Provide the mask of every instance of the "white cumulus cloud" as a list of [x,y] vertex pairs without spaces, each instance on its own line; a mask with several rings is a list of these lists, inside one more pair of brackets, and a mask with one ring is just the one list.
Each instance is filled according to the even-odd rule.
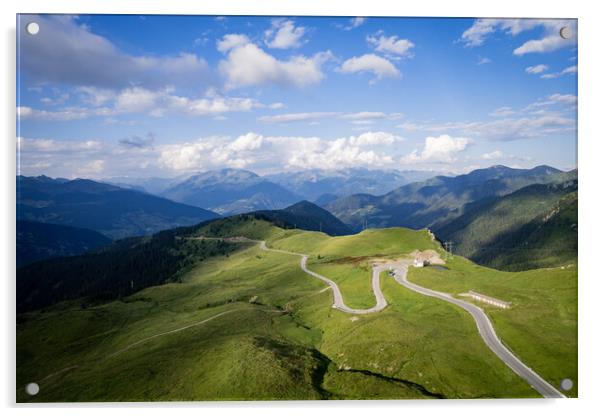
[[339,69],[340,72],[345,73],[357,73],[368,72],[373,73],[376,77],[376,81],[387,77],[394,78],[400,77],[401,73],[389,60],[374,54],[365,54],[358,57],[353,57],[343,62]]
[[232,150],[236,151],[240,151],[255,150],[260,148],[262,144],[263,140],[263,136],[257,134],[252,132],[240,136],[233,142],[229,146]]
[[221,52],[226,54],[226,58],[220,61],[218,66],[220,73],[226,78],[226,87],[230,89],[268,84],[275,84],[285,86],[289,85],[300,87],[318,83],[325,77],[320,66],[333,57],[329,51],[317,53],[311,57],[300,55],[293,56],[287,60],[280,60],[267,53],[255,44],[250,42],[246,36],[231,34],[223,37],[218,43],[218,48]]
[[457,154],[465,150],[472,142],[470,138],[454,137],[444,134],[437,137],[430,136],[425,139],[423,151],[415,150],[404,158],[401,160],[407,163],[434,162],[439,163],[450,163],[456,160]]
[[225,34],[223,38],[217,41],[217,48],[221,53],[225,53],[233,49],[250,43],[249,39],[246,35],[242,34]]
[[272,22],[272,27],[264,32],[265,36],[264,41],[269,48],[285,49],[292,48],[299,48],[302,44],[302,38],[306,32],[306,28],[301,26],[296,26],[292,20],[274,19]]
[[356,137],[352,135],[349,139],[349,144],[356,146],[366,146],[387,145],[391,145],[397,142],[401,142],[403,140],[401,137],[385,132],[366,132]]
[[313,136],[306,137],[288,136],[266,136],[250,132],[232,139],[224,136],[214,136],[183,143],[158,146],[158,162],[161,167],[176,171],[194,171],[218,168],[226,166],[231,167],[279,171],[283,169],[337,169],[349,167],[389,167],[394,161],[393,154],[401,152],[396,145],[404,140],[396,135],[385,132],[366,132],[359,135],[329,139]]
[[366,38],[369,44],[370,44],[374,47],[376,51],[386,54],[390,54],[402,57],[411,57],[411,49],[415,47],[414,43],[407,39],[400,39],[396,36],[392,36],[388,37],[382,34],[377,34],[375,35],[371,35]]

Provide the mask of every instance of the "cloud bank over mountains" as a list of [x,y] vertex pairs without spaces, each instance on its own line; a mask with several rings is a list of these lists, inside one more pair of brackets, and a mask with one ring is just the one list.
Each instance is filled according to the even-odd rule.
[[[170,175],[222,167],[247,168],[263,172],[301,169],[354,167],[435,169],[461,171],[487,160],[518,161],[513,155],[533,152],[533,144],[521,144],[540,140],[544,148],[539,163],[561,164],[546,159],[554,146],[545,143],[561,144],[569,160],[576,135],[576,90],[570,90],[576,74],[576,22],[572,20],[512,19],[466,19],[460,31],[452,22],[438,21],[439,32],[435,36],[427,18],[406,26],[403,19],[333,18],[200,17],[164,27],[160,17],[132,19],[142,34],[134,37],[110,16],[23,15],[20,22],[19,51],[20,98],[17,113],[20,130],[20,170],[25,174],[49,173],[57,176],[106,176],[109,172]],[[42,28],[38,36],[25,35],[23,27],[34,19]],[[562,26],[570,29],[573,37],[564,40],[557,34]],[[496,75],[513,73],[499,82]],[[515,83],[505,88],[506,78]],[[524,154],[523,161],[537,156]]]

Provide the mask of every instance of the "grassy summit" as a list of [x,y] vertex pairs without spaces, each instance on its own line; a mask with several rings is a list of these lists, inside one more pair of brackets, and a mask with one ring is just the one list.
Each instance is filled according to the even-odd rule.
[[[19,314],[17,329],[17,401],[91,401],[416,398],[537,397],[537,393],[502,363],[483,343],[470,316],[452,305],[411,292],[387,276],[381,276],[382,289],[390,306],[374,315],[353,316],[332,308],[332,295],[323,283],[300,270],[298,256],[262,251],[256,244],[238,243],[236,249],[195,262],[179,276],[179,282],[153,286],[117,300],[85,307],[77,300],[60,303],[45,309]],[[240,216],[181,231],[181,238],[202,235],[209,237],[243,236],[266,240],[270,247],[310,254],[309,267],[339,282],[344,297],[355,307],[372,306],[374,301],[370,285],[369,259],[401,256],[417,249],[441,249],[426,232],[397,228],[366,231],[353,236],[330,237],[322,233],[282,229],[262,220]],[[558,280],[543,278],[533,283],[533,272],[512,274],[513,296],[523,296],[520,309],[490,312],[500,333],[520,357],[554,381],[564,368],[572,376],[571,353],[576,356],[576,313],[570,287],[576,283],[576,269],[566,269],[566,296],[558,296]],[[449,277],[471,279],[467,287],[504,298],[503,293],[489,290],[493,281],[503,289],[503,273],[485,281],[476,276],[484,270],[461,258],[450,263]],[[39,396],[26,397],[23,387],[34,380],[41,386]],[[567,343],[563,352],[541,346],[562,339]],[[535,288],[522,295],[521,285]],[[557,373],[543,372],[559,364]],[[530,328],[526,337],[520,337],[524,328]]]

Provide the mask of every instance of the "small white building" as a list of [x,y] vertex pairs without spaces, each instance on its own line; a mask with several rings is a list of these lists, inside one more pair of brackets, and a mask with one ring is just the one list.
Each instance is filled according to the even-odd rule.
[[414,262],[413,263],[414,267],[424,267],[424,260],[418,258],[414,258]]

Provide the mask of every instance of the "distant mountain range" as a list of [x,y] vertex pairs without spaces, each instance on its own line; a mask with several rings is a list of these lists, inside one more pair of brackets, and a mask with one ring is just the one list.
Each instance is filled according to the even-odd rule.
[[550,182],[552,175],[562,174],[560,170],[547,166],[539,166],[532,169],[514,169],[503,166],[494,166],[490,168],[476,170],[466,174],[453,177],[439,176],[423,181],[402,186],[382,196],[376,196],[368,194],[356,194],[327,203],[324,207],[355,230],[360,230],[367,221],[368,227],[379,227],[402,226],[416,229],[427,227],[438,229],[463,214],[465,205],[485,198],[505,195],[530,184]]
[[17,176],[17,219],[85,228],[99,232],[110,238],[115,239],[131,236],[151,234],[164,229],[193,224],[219,216],[216,213],[199,208],[174,202],[167,199],[141,192],[85,179],[68,180],[64,179],[53,179],[45,176],[33,177]]
[[361,192],[377,195],[386,193],[402,185],[434,176],[437,173],[424,171],[373,170],[362,168],[334,170],[321,170],[315,169],[304,171],[286,172],[261,176],[247,170],[235,169],[224,169],[199,173],[192,176],[181,175],[175,178],[140,178],[116,177],[105,179],[105,183],[155,194],[180,202],[211,210],[224,215],[229,215],[257,210],[265,210],[280,209],[302,200],[308,200],[321,206],[342,197]]
[[195,175],[163,191],[161,195],[172,200],[208,209],[223,215],[230,215],[258,210],[283,208],[303,199],[302,197],[250,171],[234,169],[223,169],[216,171],[211,171]]
[[92,230],[67,226],[28,221],[17,221],[17,244],[16,253],[17,267],[33,262],[53,257],[63,257],[76,255],[108,245],[113,241],[104,235]]
[[172,178],[154,177],[141,178],[139,177],[127,177],[123,176],[119,177],[113,177],[102,179],[101,182],[117,186],[128,189],[132,189],[158,195],[165,190],[183,181],[189,177],[189,175],[180,175]]
[[427,179],[436,175],[436,173],[424,171],[372,170],[364,168],[351,168],[336,170],[321,170],[317,169],[295,172],[286,172],[265,176],[270,180],[309,200],[321,205],[338,198],[358,193],[365,193],[375,195],[381,195],[408,183]]

